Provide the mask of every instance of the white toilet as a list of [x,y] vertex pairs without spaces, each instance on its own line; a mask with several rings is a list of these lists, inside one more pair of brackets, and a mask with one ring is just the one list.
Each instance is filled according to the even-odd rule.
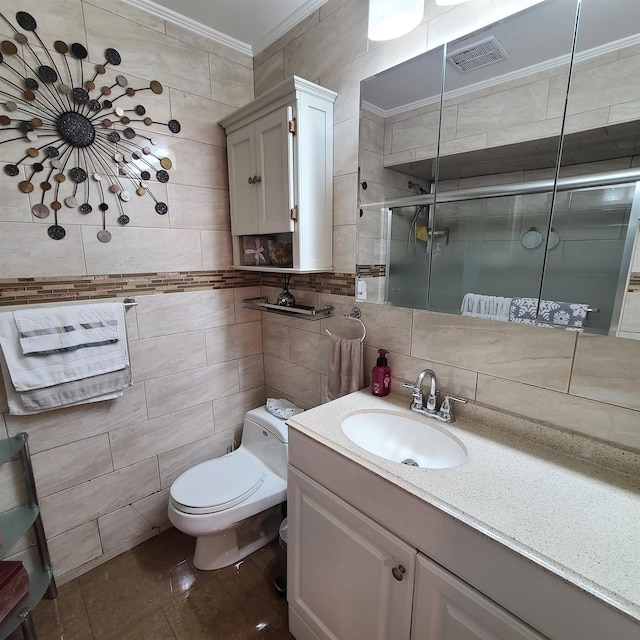
[[247,412],[245,416],[241,446],[233,452],[197,465],[181,474],[171,485],[168,511],[169,519],[178,530],[197,538],[193,563],[198,569],[213,570],[235,563],[275,538],[284,515],[280,506],[287,498],[288,431],[285,421],[268,413],[263,406]]

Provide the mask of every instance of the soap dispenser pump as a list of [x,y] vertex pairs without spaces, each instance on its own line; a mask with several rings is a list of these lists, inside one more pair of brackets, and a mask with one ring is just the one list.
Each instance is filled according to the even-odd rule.
[[388,351],[384,349],[379,349],[378,352],[379,356],[376,365],[372,370],[371,385],[371,390],[373,395],[382,397],[389,394],[391,387],[391,370],[388,365],[386,356]]

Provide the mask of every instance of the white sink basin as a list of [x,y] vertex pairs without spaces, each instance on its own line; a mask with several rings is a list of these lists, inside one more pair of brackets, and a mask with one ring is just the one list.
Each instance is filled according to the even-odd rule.
[[376,412],[364,412],[350,416],[342,421],[341,426],[343,432],[353,443],[373,454],[394,462],[431,469],[451,468],[460,465],[466,461],[467,453],[461,444],[452,437],[436,428],[416,420],[392,414]]

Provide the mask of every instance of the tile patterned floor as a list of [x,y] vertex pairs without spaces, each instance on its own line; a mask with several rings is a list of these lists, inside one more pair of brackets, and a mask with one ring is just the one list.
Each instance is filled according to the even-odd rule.
[[[285,598],[277,594],[272,581],[279,573],[277,540],[256,552],[237,565],[214,571],[199,571],[190,565],[195,540],[171,529],[60,587],[57,600],[43,600],[35,610],[34,617],[38,640],[294,640],[288,631],[287,607]],[[9,640],[22,640],[21,630],[17,630]]]

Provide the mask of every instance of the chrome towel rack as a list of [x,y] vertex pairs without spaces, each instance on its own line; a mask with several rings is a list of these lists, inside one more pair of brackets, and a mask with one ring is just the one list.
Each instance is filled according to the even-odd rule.
[[[366,327],[364,323],[361,318],[361,312],[359,308],[354,308],[350,314],[341,315],[343,319],[355,321],[359,322],[363,330],[363,334],[359,342],[363,343],[366,337],[367,332]],[[330,329],[325,329],[325,332],[330,336],[334,335],[328,330]]]
[[134,297],[126,297],[123,302],[125,309],[127,312],[130,308],[138,306],[138,302],[136,301]]

